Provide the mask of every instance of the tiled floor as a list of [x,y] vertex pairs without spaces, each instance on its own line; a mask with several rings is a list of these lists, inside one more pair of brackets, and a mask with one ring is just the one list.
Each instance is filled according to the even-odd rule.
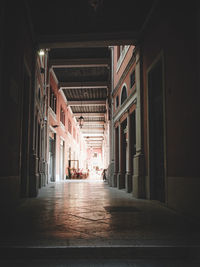
[[198,261],[168,260],[117,260],[113,259],[107,260],[87,260],[83,259],[81,260],[77,259],[79,260],[32,260],[26,261],[22,260],[8,261],[0,261],[1,266],[4,267],[198,267],[200,266],[200,262]]
[[185,218],[171,210],[157,203],[146,200],[138,200],[133,198],[131,194],[124,193],[125,191],[110,187],[103,181],[95,181],[91,180],[74,180],[57,183],[51,183],[46,187],[41,189],[37,198],[32,198],[23,200],[17,210],[6,219],[1,231],[0,247],[7,247],[15,246],[30,247],[118,247],[173,246],[186,247],[200,245],[200,228],[198,223],[191,222]]

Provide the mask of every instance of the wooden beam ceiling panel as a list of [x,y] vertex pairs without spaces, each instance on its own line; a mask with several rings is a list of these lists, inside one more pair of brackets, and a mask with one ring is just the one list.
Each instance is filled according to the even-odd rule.
[[[85,116],[90,117],[95,117],[93,118],[98,117],[96,118],[101,117],[105,118],[105,113],[100,113],[97,112],[93,113],[85,113],[84,112]],[[75,118],[76,117],[79,117],[84,114],[82,113],[74,113]]]
[[90,100],[88,101],[67,101],[68,105],[73,106],[81,106],[79,107],[84,106],[98,106],[96,105],[100,106],[104,106],[106,105],[106,101],[104,100],[98,100],[100,101],[96,100]]
[[50,62],[50,66],[54,68],[65,68],[82,67],[108,67],[110,64],[110,59],[108,58],[80,58],[78,59],[51,59]]
[[108,82],[104,81],[92,81],[90,82],[59,82],[58,87],[60,88],[58,89],[74,88],[108,88]]

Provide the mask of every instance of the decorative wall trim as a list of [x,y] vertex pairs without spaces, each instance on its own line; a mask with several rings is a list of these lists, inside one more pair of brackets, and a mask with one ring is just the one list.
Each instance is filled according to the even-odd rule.
[[123,49],[117,62],[117,66],[116,71],[117,73],[119,71],[120,67],[121,66],[124,59],[130,47],[130,45],[125,45],[124,49]]
[[52,67],[50,70],[50,72],[52,75],[54,79],[54,80],[58,86],[58,81],[54,71]]
[[61,135],[60,138],[60,139],[65,142],[65,137],[64,139]]
[[50,125],[49,124],[49,128],[51,132],[56,133],[57,133],[55,129]]
[[59,90],[59,92],[62,96],[66,105],[67,105],[67,99],[61,87]]
[[52,116],[57,123],[56,113],[55,115],[55,113],[49,105],[49,112]]
[[65,126],[60,120],[60,126],[63,131],[66,132]]
[[127,99],[122,105],[120,109],[114,114],[114,119],[113,117],[114,124],[117,120],[121,119],[120,118],[123,114],[124,113],[128,110],[133,103],[136,103],[137,96],[137,92],[136,92],[132,94]]

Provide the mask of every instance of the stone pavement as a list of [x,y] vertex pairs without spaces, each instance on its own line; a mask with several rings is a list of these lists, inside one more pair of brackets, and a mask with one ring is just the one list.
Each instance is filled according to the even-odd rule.
[[[44,258],[48,255],[60,257],[69,253],[71,258],[77,258],[77,252],[81,259],[87,254],[86,258],[121,258],[157,258],[180,258],[181,253],[190,255],[192,258],[192,253],[199,254],[200,236],[200,230],[199,223],[190,220],[156,202],[146,200],[136,199],[122,190],[111,188],[103,181],[95,181],[91,180],[69,180],[57,183],[51,183],[47,186],[41,189],[37,198],[31,198],[22,200],[15,212],[11,212],[10,217],[2,219],[0,246],[1,256],[9,253],[15,257],[21,253],[21,257],[27,253],[27,248],[32,249],[32,256],[37,254]],[[37,249],[46,248],[46,252],[42,255]],[[22,252],[16,251],[17,248],[23,248]],[[83,252],[85,248],[90,248],[90,250]],[[55,252],[56,248],[60,252]]]
[[131,260],[130,259],[126,260],[119,260],[113,259],[103,260],[94,260],[96,259],[90,260],[82,259],[74,260],[68,259],[70,260],[63,260],[56,259],[58,260],[17,260],[13,261],[13,260],[6,261],[0,260],[0,263],[2,267],[198,267],[200,266],[200,262],[195,260],[191,261],[179,260]]

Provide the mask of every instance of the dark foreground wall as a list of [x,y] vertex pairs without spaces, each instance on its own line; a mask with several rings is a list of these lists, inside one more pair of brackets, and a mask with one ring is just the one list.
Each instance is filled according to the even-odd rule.
[[146,194],[151,199],[151,181],[149,169],[149,144],[148,111],[148,72],[152,65],[160,56],[163,60],[163,66],[164,88],[163,94],[164,104],[164,155],[166,160],[165,165],[165,201],[168,206],[181,212],[200,217],[200,175],[199,152],[200,146],[199,135],[199,83],[198,79],[199,49],[199,18],[199,13],[198,9],[195,5],[195,1],[191,1],[189,5],[177,3],[173,1],[162,1],[162,4],[157,8],[153,19],[144,33],[142,42],[143,62],[144,98],[144,142],[145,158],[146,180]]
[[[26,8],[21,0],[20,2],[3,1],[1,4],[1,49],[0,53],[1,57],[0,80],[0,88],[1,96],[0,100],[1,112],[1,133],[0,146],[1,150],[0,187],[0,205],[5,208],[9,204],[17,203],[17,201],[22,193],[21,182],[21,175],[22,169],[27,180],[24,186],[28,188],[28,169],[24,169],[25,162],[29,162],[28,155],[31,145],[31,134],[30,130],[31,124],[31,114],[33,106],[33,101],[32,78],[34,74],[33,45],[28,20]],[[22,156],[25,150],[26,157]],[[23,123],[27,120],[26,124]]]

